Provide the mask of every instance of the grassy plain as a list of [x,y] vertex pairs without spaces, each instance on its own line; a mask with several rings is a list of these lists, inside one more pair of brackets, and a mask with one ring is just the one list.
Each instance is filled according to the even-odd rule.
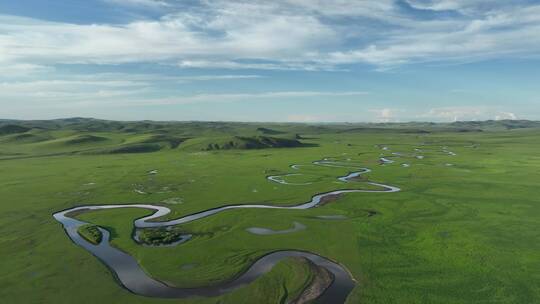
[[[540,303],[540,198],[537,194],[540,180],[540,130],[536,128],[508,129],[491,128],[482,132],[461,132],[441,127],[415,126],[425,132],[408,131],[348,126],[268,125],[264,130],[280,130],[277,136],[289,139],[300,133],[305,146],[290,148],[205,150],[210,142],[222,143],[235,136],[264,136],[256,125],[167,126],[158,130],[134,125],[132,131],[113,130],[102,127],[77,129],[68,127],[22,130],[0,136],[0,255],[1,259],[0,297],[12,303],[277,303],[293,299],[311,281],[309,266],[301,260],[287,260],[252,284],[222,297],[183,300],[146,298],[132,294],[121,287],[107,268],[88,252],[72,243],[51,215],[56,211],[84,204],[152,203],[165,205],[173,210],[168,219],[227,204],[256,203],[287,205],[308,201],[313,194],[332,190],[367,187],[361,183],[340,183],[335,179],[348,173],[349,169],[314,166],[310,162],[327,157],[343,159],[372,169],[367,179],[403,188],[399,193],[353,193],[318,208],[306,210],[233,210],[181,226],[195,237],[180,246],[152,248],[138,245],[131,239],[132,220],[149,213],[138,209],[111,210],[80,214],[79,218],[111,231],[112,244],[133,255],[150,275],[168,283],[180,286],[196,286],[216,283],[234,277],[262,255],[282,248],[312,251],[345,265],[359,283],[347,303]],[[295,233],[263,236],[251,234],[245,228],[262,227],[278,230],[291,228],[294,222],[302,223],[307,229]],[[266,175],[302,173],[285,179],[295,183],[313,182],[302,186],[283,185],[266,180]],[[117,148],[132,145],[159,145],[159,150],[118,152]],[[391,156],[391,152],[405,153],[391,164],[379,165],[380,155]],[[342,215],[347,219],[333,220],[317,218],[321,215]],[[298,170],[289,169],[290,164],[306,164]],[[183,139],[175,148],[170,138]],[[414,153],[424,155],[423,159],[414,158]],[[167,140],[155,134],[167,134]],[[385,152],[378,145],[390,147]]]
[[85,225],[80,226],[77,230],[80,235],[85,239],[90,242],[94,244],[98,244],[101,242],[102,238],[102,234],[101,232],[96,225],[89,224],[85,224]]

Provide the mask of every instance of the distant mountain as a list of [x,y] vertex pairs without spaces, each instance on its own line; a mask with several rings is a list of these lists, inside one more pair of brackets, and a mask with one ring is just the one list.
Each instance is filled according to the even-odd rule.
[[474,132],[496,130],[507,130],[531,128],[540,128],[540,121],[518,120],[461,121],[449,123],[416,122],[400,123],[328,123],[312,124],[290,123],[258,123],[224,122],[174,121],[115,121],[90,118],[75,117],[71,118],[48,120],[0,120],[0,135],[19,133],[24,133],[31,129],[44,130],[68,130],[84,132],[119,132],[139,134],[143,133],[160,134],[170,134],[174,137],[191,137],[213,135],[233,135],[271,136],[289,134],[319,134],[341,132],[363,132],[367,130],[383,132],[389,130],[407,133],[450,132]]
[[540,121],[518,120],[488,120],[486,121],[462,121],[451,123],[450,125],[455,127],[462,128],[475,128],[485,130],[499,130],[503,129],[510,130],[515,129],[536,128],[540,127]]

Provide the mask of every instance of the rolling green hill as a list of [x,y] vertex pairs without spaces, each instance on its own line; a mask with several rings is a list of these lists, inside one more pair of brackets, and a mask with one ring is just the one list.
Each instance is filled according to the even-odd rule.
[[26,132],[31,129],[30,128],[19,125],[11,124],[0,125],[0,135],[13,134],[18,133],[22,133]]
[[197,148],[208,151],[215,150],[223,150],[238,149],[242,150],[249,149],[282,148],[293,148],[307,146],[298,140],[294,139],[276,137],[264,136],[233,136],[231,137],[227,137],[213,138],[200,142],[199,145],[191,146],[191,148]]

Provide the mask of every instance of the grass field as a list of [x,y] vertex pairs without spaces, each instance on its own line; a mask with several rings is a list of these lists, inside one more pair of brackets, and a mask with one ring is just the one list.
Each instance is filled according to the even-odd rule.
[[[182,230],[195,235],[190,241],[173,247],[144,247],[132,241],[133,220],[151,212],[132,208],[84,213],[77,217],[111,231],[112,244],[134,256],[148,274],[172,285],[190,287],[214,284],[235,277],[260,256],[276,250],[289,249],[310,251],[342,263],[358,282],[347,303],[536,303],[540,302],[540,157],[540,130],[535,126],[522,126],[517,122],[476,124],[368,126],[328,125],[271,125],[212,123],[156,124],[83,121],[61,122],[0,122],[0,216],[1,298],[11,303],[285,303],[299,295],[312,279],[313,273],[308,262],[298,259],[286,260],[252,284],[218,298],[159,299],[137,296],[122,288],[106,266],[85,250],[73,244],[52,216],[54,212],[79,205],[144,203],[161,204],[173,210],[168,219],[227,204],[256,203],[290,205],[308,201],[314,194],[331,190],[366,187],[360,183],[342,184],[336,180],[351,169],[314,166],[310,162],[330,157],[367,167],[374,170],[365,176],[368,180],[398,186],[403,191],[395,193],[352,193],[317,208],[305,210],[231,210],[181,226]],[[290,229],[295,221],[307,228],[290,234],[254,235],[245,230],[251,226],[278,230]],[[267,181],[267,175],[300,173],[283,179],[303,185],[288,185]],[[395,163],[380,165],[381,155],[392,159]],[[307,165],[297,170],[290,168],[291,164]],[[342,216],[335,219],[325,219],[318,216]]]
[[102,238],[102,234],[99,230],[97,226],[89,224],[86,224],[78,228],[78,233],[86,240],[93,244],[98,244],[101,242]]

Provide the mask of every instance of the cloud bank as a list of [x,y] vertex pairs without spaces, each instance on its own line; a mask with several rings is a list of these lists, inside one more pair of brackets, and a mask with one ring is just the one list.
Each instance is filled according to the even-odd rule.
[[[174,62],[183,67],[212,68],[291,69],[334,69],[347,64],[370,64],[376,67],[386,67],[418,62],[447,61],[464,62],[494,58],[539,56],[540,45],[540,5],[517,1],[510,6],[506,1],[440,1],[406,0],[410,9],[406,10],[397,1],[319,1],[295,0],[268,2],[264,1],[202,1],[188,8],[175,1],[129,0],[106,0],[112,5],[156,7],[163,9],[163,15],[156,19],[139,19],[123,24],[74,24],[3,15],[0,19],[0,62],[3,66],[24,64],[45,65],[82,63],[89,64],[118,64],[132,62]],[[449,10],[455,13],[438,19],[428,16]]]
[[[434,103],[427,106],[410,101],[410,109],[403,105],[403,98],[414,99],[404,94],[392,94],[384,76],[369,85],[369,79],[360,79],[353,83],[350,72],[360,70],[378,71],[387,76],[403,67],[457,65],[490,60],[540,60],[540,4],[526,0],[507,1],[497,0],[280,0],[276,1],[246,0],[88,0],[106,7],[112,12],[123,12],[123,17],[107,22],[100,21],[68,22],[58,18],[36,18],[32,13],[15,15],[0,14],[0,104],[6,113],[27,113],[56,108],[75,109],[94,108],[163,106],[286,100],[307,101],[344,101],[344,105],[364,112],[356,116],[341,108],[342,113],[327,113],[327,108],[307,113],[295,109],[290,113],[279,116],[291,121],[355,121],[362,120],[385,121],[413,120],[500,119],[521,117],[525,110],[508,110],[501,106],[502,96],[496,106],[473,99],[482,95],[463,91],[458,98],[463,99],[460,104],[437,104],[437,96],[431,92]],[[302,78],[307,74],[333,74],[333,84],[326,83],[326,78]],[[424,83],[410,81],[409,93],[423,91]],[[524,93],[530,104],[539,102]]]

